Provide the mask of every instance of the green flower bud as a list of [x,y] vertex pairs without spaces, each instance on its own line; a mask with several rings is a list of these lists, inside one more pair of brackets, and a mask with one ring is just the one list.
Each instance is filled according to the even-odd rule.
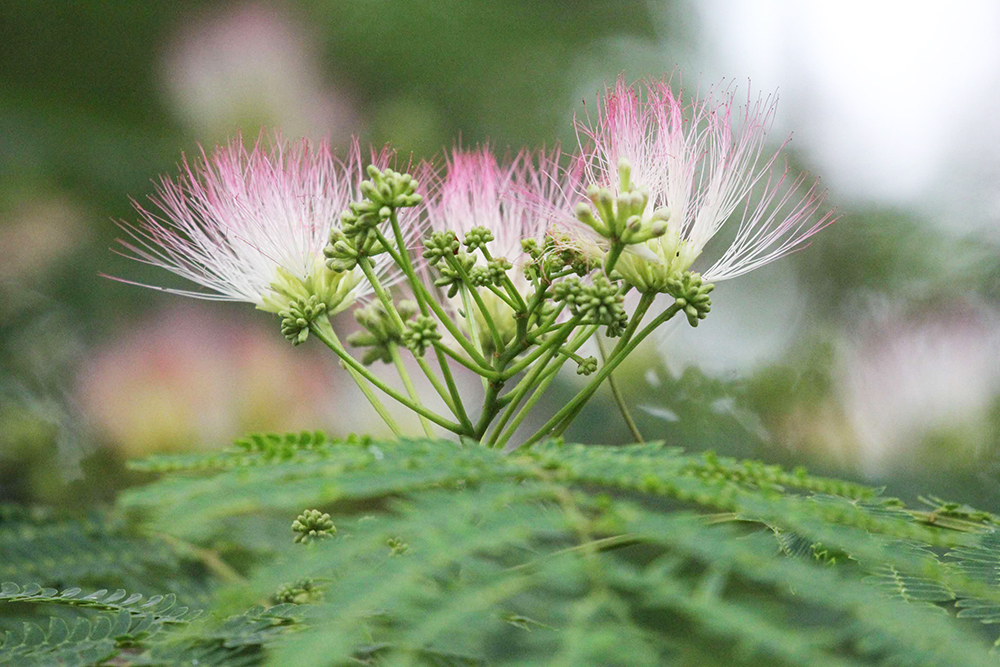
[[[440,277],[434,281],[434,285],[441,288],[448,287],[447,293],[449,298],[453,297],[458,293],[463,281],[462,272],[457,266],[453,266],[451,262],[438,263],[438,269],[440,273]],[[467,253],[461,251],[455,259],[455,260],[467,274],[472,271],[475,263],[475,258]]]
[[399,537],[391,537],[387,539],[386,544],[390,549],[390,556],[397,556],[405,554],[409,549],[409,545],[401,540]]
[[507,271],[512,268],[512,264],[504,257],[499,257],[493,259],[488,262],[486,267],[489,278],[493,285],[500,286],[502,283]]
[[338,272],[345,272],[353,270],[357,264],[359,253],[354,243],[345,234],[342,229],[334,227],[330,233],[330,242],[323,248],[323,253],[326,258],[326,265],[330,270]]
[[578,375],[588,376],[597,371],[598,363],[596,357],[591,356],[584,359],[578,364],[577,371]]
[[425,249],[422,256],[427,260],[428,264],[435,266],[447,255],[457,255],[461,247],[459,240],[453,231],[435,231],[429,237],[424,240]]
[[270,598],[271,604],[305,604],[321,601],[324,595],[312,578],[304,578],[293,583],[281,585]]
[[668,280],[667,285],[667,293],[674,297],[677,305],[682,307],[690,325],[696,327],[699,321],[706,318],[711,309],[711,301],[708,295],[714,290],[714,284],[704,284],[700,273],[686,272],[679,277]]
[[437,322],[429,316],[420,315],[407,323],[406,328],[403,334],[403,340],[407,347],[417,356],[423,356],[426,352],[427,347],[441,339],[441,335],[437,330]]
[[296,346],[302,343],[308,338],[309,326],[314,319],[326,311],[326,304],[315,295],[306,298],[298,298],[290,303],[287,309],[281,311],[277,314],[282,318],[280,326],[282,335]]
[[553,300],[557,302],[566,302],[572,309],[577,300],[583,294],[583,288],[578,278],[571,277],[557,283],[553,286],[551,291]]
[[[348,336],[346,340],[352,347],[368,348],[362,358],[362,364],[370,365],[378,361],[392,363],[391,344],[403,344],[403,331],[379,301],[375,301],[354,311],[355,318],[365,331],[356,332]],[[396,309],[401,318],[404,322],[412,317],[416,310],[416,304],[409,301],[402,301]]]
[[328,513],[321,513],[318,509],[306,510],[296,518],[290,527],[295,534],[293,539],[294,543],[308,544],[332,536],[337,530]]
[[465,235],[464,244],[469,252],[474,252],[480,249],[485,248],[487,243],[494,240],[494,234],[488,229],[481,226],[475,226]]
[[492,277],[488,268],[484,266],[476,266],[471,269],[469,273],[469,280],[472,285],[478,287],[486,286],[493,283]]
[[591,285],[582,284],[577,278],[568,278],[556,284],[552,290],[553,300],[566,303],[574,315],[582,316],[585,322],[608,326],[608,336],[619,336],[627,324],[628,318],[624,306],[624,295],[618,285],[612,282],[603,274],[596,274]]
[[578,220],[589,226],[602,236],[607,237],[611,235],[611,231],[605,223],[599,218],[595,216],[591,207],[586,202],[580,202],[576,207],[575,213]]
[[627,321],[627,314],[624,307],[624,296],[619,286],[613,283],[603,274],[598,273],[594,276],[592,284],[582,286],[580,295],[573,306],[575,312],[583,315],[593,323],[617,327]]
[[541,255],[541,250],[538,243],[535,239],[530,238],[521,240],[521,247],[524,252],[530,256],[532,260],[537,261]]
[[419,183],[408,174],[397,172],[389,168],[380,171],[375,165],[368,165],[367,172],[371,180],[362,182],[360,188],[362,193],[372,206],[372,210],[378,212],[381,219],[387,219],[395,209],[414,206],[418,205],[422,200],[422,196],[415,193]]

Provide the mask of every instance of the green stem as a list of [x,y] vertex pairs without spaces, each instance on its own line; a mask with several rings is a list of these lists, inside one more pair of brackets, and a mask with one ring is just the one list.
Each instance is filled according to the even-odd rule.
[[[636,442],[640,443],[644,443],[645,441],[626,405],[618,384],[613,373],[608,374],[608,382],[612,392],[615,401],[627,426]],[[607,364],[607,355],[602,341],[599,335],[596,340],[602,364]]]
[[485,434],[494,418],[504,404],[503,402],[498,400],[498,395],[504,384],[502,380],[498,381],[490,381],[487,385],[486,393],[484,399],[482,412],[480,419],[475,428],[475,439],[481,440]]
[[[371,388],[362,375],[357,372],[354,368],[341,361],[341,362],[368,401],[397,438],[402,437],[403,433],[387,409],[373,392]],[[328,336],[333,340],[343,349],[343,346],[332,327],[331,321],[327,317],[325,321],[321,321],[319,325],[327,329]]]
[[538,380],[541,373],[572,330],[579,322],[579,317],[575,317],[562,325],[559,331],[552,337],[550,345],[542,358],[536,362],[526,377],[512,391],[513,397],[508,404],[499,424],[495,428],[491,437],[491,444],[495,441],[504,425],[514,414],[520,401]]
[[405,329],[405,324],[395,307],[391,298],[385,290],[375,272],[368,257],[360,257],[358,260],[358,265],[362,270],[366,278],[372,287],[374,292],[386,311],[393,320],[396,327],[401,331]]
[[[402,268],[423,316],[428,316],[428,301],[440,320],[443,314],[436,303],[427,293],[422,282],[417,277],[405,245],[405,241],[395,211],[393,211],[390,220],[397,246],[398,253],[376,226],[375,230],[377,237],[395,263]],[[424,359],[419,357],[417,359],[420,366],[457,419],[467,428],[471,430],[472,426],[459,393],[446,358],[440,349],[434,348],[441,372],[447,386],[447,392],[443,391],[438,381]],[[455,337],[450,320],[445,315],[444,324]],[[461,344],[464,339],[460,336],[455,338]],[[475,360],[477,355],[472,355]]]
[[518,307],[513,303],[509,297],[492,284],[484,286],[499,299],[514,311],[518,313]]
[[[512,309],[518,312],[527,312],[527,307],[522,297],[505,272],[501,281],[504,288],[512,300],[517,303],[508,302]],[[493,257],[487,248],[484,245],[481,250],[486,261],[492,261]]]
[[325,322],[326,326],[323,326],[324,319],[312,321],[310,327],[311,331],[349,366],[365,379],[377,388],[398,402],[420,415],[454,433],[461,435],[471,435],[471,430],[440,416],[397,392],[372,373],[346,351],[335,336],[329,322]]
[[[587,340],[598,331],[599,325],[589,325],[582,334],[578,334],[567,348],[575,352]],[[542,381],[548,380],[554,376],[559,371],[561,364],[547,368],[542,376]],[[560,348],[560,354],[565,348]]]
[[[490,365],[469,340],[454,323],[452,319],[441,307],[429,292],[425,285],[417,278],[406,254],[399,255],[389,246],[387,240],[376,227],[376,234],[387,250],[393,260],[402,267],[423,315],[429,315],[428,307],[442,323],[456,341],[469,355],[477,363],[484,367],[489,367]],[[401,232],[397,234],[397,239],[402,237]],[[460,400],[456,400],[456,406],[460,404]],[[398,222],[393,226],[398,228]],[[394,215],[391,219],[396,219]]]
[[[590,398],[601,383],[642,340],[658,327],[667,321],[680,311],[681,307],[675,303],[652,321],[622,347],[624,340],[616,347],[608,361],[598,372],[593,380],[528,439],[523,445],[531,445],[547,435],[568,417],[576,413]],[[650,295],[644,294],[643,301]]]
[[[398,350],[398,346],[394,343],[390,342],[388,348],[394,364],[408,394],[415,403],[420,404],[419,396],[412,382],[401,357]],[[433,438],[434,432],[428,419],[421,415],[420,421],[426,436]]]
[[[614,363],[615,367],[624,359],[616,356],[629,344],[639,325],[655,298],[655,293],[644,293],[623,334],[612,352],[610,357],[619,359]],[[551,434],[554,438],[560,436],[584,408],[586,401],[584,401],[572,412],[562,422]],[[595,385],[587,400],[591,397],[596,389]],[[610,377],[610,370],[608,376]]]
[[[543,395],[549,386],[556,377],[563,364],[572,356],[564,355],[561,359],[544,370],[539,377],[538,385],[526,403],[515,416],[513,421],[496,444],[499,447],[505,445],[514,434],[521,423],[531,411]],[[574,352],[588,340],[598,330],[599,326],[591,325],[578,334],[568,347]],[[502,423],[497,429],[503,428]]]
[[548,351],[549,347],[550,348],[558,342],[558,335],[555,335],[543,341],[538,341],[536,349],[531,352],[503,371],[502,376],[505,379],[510,379],[528,367],[533,362]]
[[[368,257],[362,257],[358,259],[358,263],[384,308],[393,320],[396,327],[401,331],[405,330],[405,325],[391,298],[382,285],[373,268]],[[425,363],[419,366],[433,383],[435,379],[430,368]],[[411,398],[419,405],[423,405],[418,395],[411,392]],[[455,412],[451,403],[446,398],[445,403]],[[429,425],[423,422],[425,432],[429,430]],[[447,394],[439,392],[444,399]],[[397,364],[397,369],[403,368]],[[401,377],[405,371],[401,371]]]
[[[483,316],[484,321],[490,333],[494,343],[494,348],[501,354],[504,349],[504,345],[501,337],[489,311],[483,301],[478,289],[473,289],[468,290]],[[449,256],[445,258],[451,268],[457,272],[466,286],[472,284],[467,273],[459,260],[453,256]],[[470,317],[472,314],[467,312],[465,316]],[[489,364],[484,364],[484,366],[489,366]]]
[[483,378],[485,380],[490,380],[501,379],[501,375],[494,370],[481,367],[474,362],[470,360],[463,358],[460,354],[438,340],[434,344],[435,348],[443,352],[462,365]]
[[[479,349],[485,353],[479,333],[478,328],[478,324],[475,317],[471,315],[471,311],[468,292],[469,288],[464,284],[460,286],[461,295],[466,318],[469,323],[470,332],[473,342]],[[488,392],[488,380],[484,375],[480,374],[481,379],[484,392]]]
[[604,265],[605,274],[610,277],[616,263],[626,246],[627,245],[619,241],[614,241],[605,258]]

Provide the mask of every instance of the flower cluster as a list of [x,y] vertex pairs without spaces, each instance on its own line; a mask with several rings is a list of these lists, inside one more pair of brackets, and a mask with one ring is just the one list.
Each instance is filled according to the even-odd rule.
[[711,240],[734,214],[740,216],[736,236],[718,260],[701,274],[708,283],[744,275],[801,247],[807,239],[837,218],[832,211],[817,217],[826,196],[816,181],[800,195],[806,175],[790,178],[787,168],[775,168],[783,143],[776,153],[766,153],[766,139],[774,116],[776,97],[748,99],[742,107],[737,104],[735,91],[730,88],[711,90],[703,97],[687,101],[662,80],[628,87],[621,78],[608,92],[594,122],[578,122],[578,132],[586,151],[586,189],[579,192],[580,199],[588,199],[573,212],[550,206],[550,217],[561,222],[576,241],[600,256],[618,257],[610,267],[640,291],[666,291],[670,280],[691,268]]
[[[304,140],[290,145],[277,136],[269,141],[262,136],[250,150],[245,147],[240,137],[193,162],[183,159],[177,179],[162,178],[148,208],[135,202],[141,220],[137,224],[120,223],[131,239],[120,241],[126,255],[169,271],[201,286],[207,291],[161,288],[166,291],[202,299],[249,302],[262,310],[281,315],[285,320],[311,303],[310,310],[335,314],[372,294],[360,271],[327,271],[322,248],[327,244],[332,223],[359,195],[364,172],[360,148],[355,141],[344,160],[335,157],[327,143],[313,145]],[[397,271],[387,257],[376,266],[382,279],[393,283]],[[371,156],[374,163],[385,164],[389,157],[386,151]],[[290,338],[299,339],[304,328],[299,328]]]
[[[621,79],[605,95],[594,123],[578,123],[581,153],[567,156],[558,151],[525,151],[501,159],[489,147],[451,151],[441,168],[423,162],[412,175],[391,165],[389,151],[374,152],[365,167],[356,141],[344,160],[335,156],[326,144],[259,142],[248,151],[238,139],[193,163],[184,160],[177,180],[163,179],[152,199],[158,214],[137,205],[141,220],[123,227],[133,239],[122,243],[134,258],[170,270],[209,291],[167,290],[201,298],[246,301],[281,317],[280,331],[296,346],[313,334],[338,356],[380,416],[397,434],[401,431],[373,388],[417,413],[428,436],[435,426],[497,446],[510,446],[511,436],[567,360],[590,382],[526,442],[560,434],[625,357],[648,335],[679,312],[694,326],[710,313],[712,283],[744,274],[803,246],[809,237],[836,219],[832,211],[818,215],[826,195],[815,184],[799,193],[805,177],[792,178],[775,167],[779,154],[764,151],[775,107],[771,97],[737,105],[734,90],[722,88],[688,101],[662,80],[628,87]],[[484,396],[478,419],[473,423],[452,373],[456,364],[482,377]],[[360,361],[347,352],[328,318],[358,302],[371,300],[354,313],[363,330],[348,337],[348,344],[365,350]],[[733,216],[740,218],[731,243],[702,274],[690,270],[722,226]],[[399,352],[409,353],[451,415],[426,408]],[[577,353],[595,334],[616,338],[614,349],[601,362]],[[367,367],[378,361],[395,365],[406,394],[386,384]],[[303,518],[301,532],[310,539],[327,528],[320,515]],[[393,283],[404,279],[412,300],[394,301]],[[652,308],[660,293],[674,298],[667,309]],[[629,291],[640,295],[630,313]],[[426,360],[433,353],[439,372]]]
[[[447,238],[462,241],[466,252],[455,250],[459,262],[467,271],[472,287],[502,287],[506,277],[515,292],[523,297],[530,291],[530,282],[523,269],[532,261],[523,244],[527,240],[542,244],[551,232],[550,222],[537,212],[536,201],[554,209],[572,208],[572,196],[579,184],[580,170],[563,167],[561,151],[523,151],[504,163],[487,147],[470,151],[453,150],[446,162],[444,176],[428,165],[423,170],[431,193],[426,203],[429,228],[437,235],[450,234]],[[516,333],[515,308],[495,289],[477,289],[478,294],[504,342],[511,340]],[[441,267],[442,277],[435,284],[449,287],[449,305],[453,313],[467,309],[459,293],[457,273],[446,264]],[[429,245],[424,257],[433,264],[440,255],[440,240]],[[482,316],[477,316],[477,322],[471,324],[485,332],[487,324]]]

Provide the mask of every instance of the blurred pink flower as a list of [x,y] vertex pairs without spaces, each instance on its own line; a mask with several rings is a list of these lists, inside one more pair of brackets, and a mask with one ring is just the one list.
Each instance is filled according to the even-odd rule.
[[[841,353],[839,391],[845,415],[855,435],[858,465],[869,475],[883,474],[894,467],[927,464],[927,458],[970,462],[989,439],[991,411],[1000,395],[1000,319],[997,314],[978,304],[959,300],[943,305],[933,305],[912,313],[890,307],[862,324],[860,331]],[[928,451],[927,447],[943,445],[942,437],[952,437],[958,446],[945,451]]]
[[249,431],[282,431],[331,427],[337,387],[326,378],[316,355],[288,347],[282,340],[257,329],[230,322],[224,315],[209,315],[204,309],[178,308],[127,329],[123,336],[111,340],[88,359],[78,377],[76,398],[96,433],[131,457],[164,450],[182,450],[225,445]]
[[[120,223],[132,240],[120,240],[130,257],[165,269],[206,288],[208,292],[174,289],[164,291],[205,299],[248,302],[267,312],[278,313],[296,298],[315,295],[325,302],[329,314],[345,309],[372,289],[359,269],[344,273],[327,270],[322,251],[334,222],[351,201],[360,198],[360,184],[366,177],[359,147],[354,142],[345,161],[334,156],[326,142],[314,145],[305,140],[288,145],[278,136],[269,144],[262,138],[248,151],[239,138],[192,163],[184,159],[178,179],[162,178],[154,196],[149,197],[158,213],[135,204],[141,218],[137,224]],[[395,270],[387,253],[376,258],[376,271],[390,281]],[[384,167],[390,155],[387,151],[372,156],[372,162]],[[404,224],[416,218],[411,214],[402,217]]]
[[[619,165],[624,158],[631,166],[630,183],[647,191],[650,199],[642,216],[647,219],[669,212],[666,235],[631,247],[616,266],[627,280],[641,289],[660,289],[664,280],[690,268],[712,238],[738,209],[742,209],[735,238],[717,261],[702,273],[706,281],[717,282],[742,275],[802,247],[808,238],[836,219],[832,211],[813,219],[822,207],[826,194],[815,181],[800,197],[796,194],[807,175],[790,178],[787,167],[779,170],[775,164],[787,140],[772,155],[764,150],[776,107],[776,97],[748,99],[743,107],[737,104],[733,86],[711,89],[703,96],[684,102],[683,91],[673,92],[670,81],[649,81],[629,86],[621,79],[605,93],[595,121],[578,121],[578,135],[586,157],[586,176],[581,183],[609,189],[615,198],[623,193]],[[594,242],[598,238],[568,210],[560,218],[574,236]],[[581,202],[587,193],[580,189],[576,197]]]
[[176,37],[168,49],[164,63],[166,90],[171,105],[185,122],[203,138],[216,141],[240,129],[255,132],[261,127],[282,127],[291,136],[331,136],[335,144],[346,143],[359,128],[353,100],[344,92],[327,84],[319,59],[320,47],[310,37],[309,29],[272,5],[261,3],[235,5],[187,27]]

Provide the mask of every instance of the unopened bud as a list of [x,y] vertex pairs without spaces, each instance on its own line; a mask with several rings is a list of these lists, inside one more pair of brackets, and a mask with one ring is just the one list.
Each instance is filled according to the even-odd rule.
[[631,164],[627,158],[621,157],[618,162],[619,187],[620,191],[624,192],[631,189],[630,177],[631,175]]
[[589,226],[602,236],[606,237],[610,235],[610,231],[603,221],[594,216],[593,212],[590,206],[584,202],[580,202],[576,208],[576,218]]
[[653,211],[651,218],[651,220],[656,221],[668,221],[671,216],[670,209],[666,207],[661,207]]

